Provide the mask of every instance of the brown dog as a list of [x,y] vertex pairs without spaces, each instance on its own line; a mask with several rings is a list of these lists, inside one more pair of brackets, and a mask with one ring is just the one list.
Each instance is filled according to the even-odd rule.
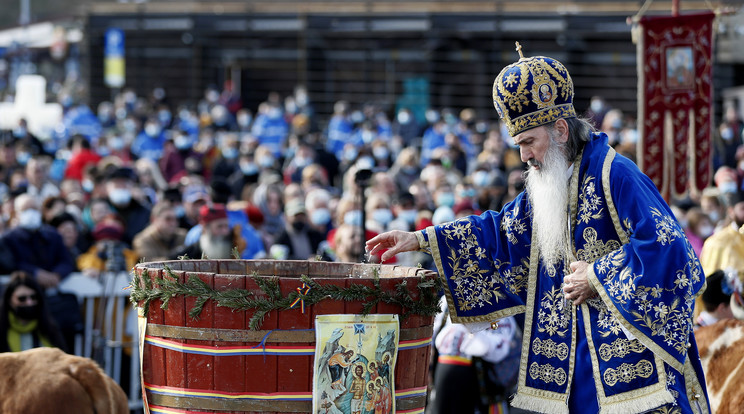
[[55,413],[60,414],[129,414],[127,398],[122,389],[90,359],[66,354],[57,348],[37,348],[22,352],[0,354],[0,413],[13,414]]

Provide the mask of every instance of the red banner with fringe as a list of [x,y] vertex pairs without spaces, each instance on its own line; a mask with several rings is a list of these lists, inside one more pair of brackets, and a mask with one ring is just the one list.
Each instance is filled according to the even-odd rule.
[[713,33],[714,13],[692,15],[643,17],[639,23],[640,35],[638,39],[638,124],[639,134],[637,161],[640,168],[650,177],[666,200],[687,195],[689,190],[702,191],[711,181],[711,162]]

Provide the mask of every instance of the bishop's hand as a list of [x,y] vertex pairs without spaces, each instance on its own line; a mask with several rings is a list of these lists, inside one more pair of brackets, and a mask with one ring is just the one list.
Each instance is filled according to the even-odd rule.
[[566,299],[572,301],[574,305],[579,305],[588,299],[593,297],[597,294],[591,285],[587,277],[587,271],[589,264],[584,261],[579,261],[570,263],[570,266],[572,273],[564,278],[564,284],[563,291]]
[[366,249],[370,255],[375,255],[382,250],[389,249],[382,254],[380,262],[384,262],[399,253],[410,251],[415,251],[419,249],[419,243],[415,233],[396,230],[384,233],[376,236],[366,242]]

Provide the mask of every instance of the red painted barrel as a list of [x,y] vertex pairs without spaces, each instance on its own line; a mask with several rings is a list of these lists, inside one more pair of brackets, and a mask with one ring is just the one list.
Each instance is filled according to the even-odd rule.
[[[369,314],[400,314],[400,337],[395,373],[396,413],[424,413],[433,318],[437,302],[437,274],[424,269],[398,266],[304,261],[248,260],[183,260],[137,264],[132,287],[132,297],[140,307],[147,308],[147,327],[143,350],[142,373],[148,407],[152,413],[187,413],[192,412],[231,413],[308,413],[312,411],[312,391],[315,341],[314,322],[316,315],[335,314],[362,314],[365,304],[372,303]],[[292,308],[288,307],[305,289],[302,277],[316,286],[316,292],[348,292],[353,285],[367,286],[372,295],[352,300],[345,296],[325,295],[320,299],[301,301]],[[251,318],[268,303],[275,308],[266,313],[259,326],[251,326]],[[196,307],[202,309],[196,318],[189,315]],[[165,298],[168,302],[167,310],[160,308]]]

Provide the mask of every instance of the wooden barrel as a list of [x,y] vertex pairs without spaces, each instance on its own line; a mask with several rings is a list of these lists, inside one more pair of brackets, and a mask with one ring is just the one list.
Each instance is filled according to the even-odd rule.
[[302,261],[248,260],[184,260],[137,264],[132,285],[132,298],[146,313],[147,323],[143,352],[142,370],[144,393],[151,413],[211,412],[216,413],[311,413],[315,343],[314,320],[317,315],[334,314],[398,314],[400,319],[399,343],[394,376],[396,413],[423,413],[425,408],[433,317],[436,312],[438,283],[436,273],[423,269],[399,266]]

